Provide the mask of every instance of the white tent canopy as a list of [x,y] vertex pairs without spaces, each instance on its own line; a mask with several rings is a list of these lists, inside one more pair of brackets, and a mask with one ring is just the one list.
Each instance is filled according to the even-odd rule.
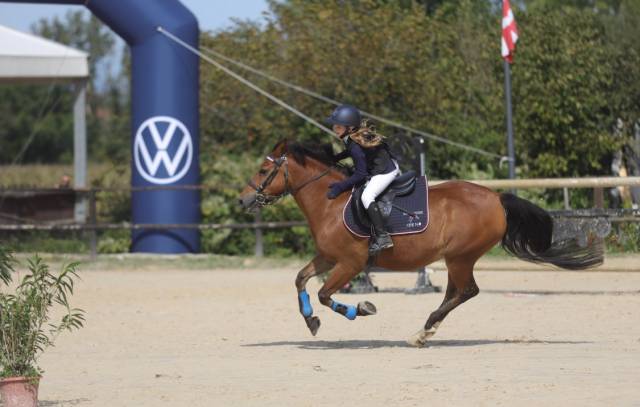
[[[86,53],[46,39],[22,32],[0,25],[0,83],[30,83],[45,82],[56,83],[72,81],[76,83],[76,94],[73,108],[74,124],[74,187],[79,188],[85,188],[87,182],[86,175],[87,171],[85,103],[86,85],[89,72]],[[85,198],[76,198],[75,217],[77,221],[83,221],[87,214],[87,207]]]
[[29,82],[41,80],[62,80],[87,78],[89,73],[86,53],[54,42],[40,37],[14,30],[5,26],[0,25],[0,81],[7,82]]

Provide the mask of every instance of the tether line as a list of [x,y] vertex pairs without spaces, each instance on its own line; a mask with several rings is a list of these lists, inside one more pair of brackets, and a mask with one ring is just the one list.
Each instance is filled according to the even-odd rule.
[[161,33],[180,45],[229,75],[240,82],[266,97],[272,101],[306,121],[327,133],[333,136],[336,134],[330,129],[280,99],[259,87],[218,62],[212,59],[187,43],[182,40],[159,25],[156,29]]
[[[317,99],[337,106],[343,103],[336,100],[302,87],[283,80],[246,64],[228,57],[210,48],[201,47],[201,49],[215,57],[276,83],[293,90]],[[461,143],[457,142],[417,129],[410,127],[396,121],[385,118],[366,111],[360,110],[363,115],[396,128],[404,130],[424,137],[432,140],[447,144],[493,158],[504,159],[504,156]]]
[[[158,25],[157,30],[167,37],[234,78],[259,93],[313,125],[334,137],[335,135],[331,130],[314,119],[307,115],[251,82],[245,78],[216,61],[204,53],[190,45],[175,35]],[[433,140],[493,158],[497,158],[503,161],[505,156],[500,155],[461,143],[457,142],[416,129],[410,127],[403,124],[365,111],[360,111],[363,115],[396,128],[420,135],[429,139]],[[211,49],[203,48],[206,51],[216,57],[226,61],[281,85],[331,104],[339,105],[340,102],[296,85],[287,82],[242,63],[227,57]]]

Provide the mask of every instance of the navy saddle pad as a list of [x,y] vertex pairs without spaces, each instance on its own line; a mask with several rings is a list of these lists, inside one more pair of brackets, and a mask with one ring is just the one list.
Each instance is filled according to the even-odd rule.
[[[410,194],[403,196],[397,196],[393,201],[393,207],[387,220],[388,230],[391,235],[398,235],[418,233],[423,232],[427,227],[429,222],[428,203],[428,189],[426,175],[416,178],[415,189]],[[368,238],[371,234],[371,227],[360,220],[356,212],[355,202],[351,202],[354,198],[353,193],[343,209],[343,223],[350,232],[359,237]]]

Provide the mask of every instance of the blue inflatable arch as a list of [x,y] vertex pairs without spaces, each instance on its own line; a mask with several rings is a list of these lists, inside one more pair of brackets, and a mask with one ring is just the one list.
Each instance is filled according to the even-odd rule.
[[[198,47],[199,31],[197,18],[177,0],[0,0],[4,2],[25,3],[48,3],[84,5],[126,41],[131,50],[132,62],[132,187],[145,187],[195,185],[199,183],[199,62],[197,56],[163,36],[156,29],[161,26],[194,47]],[[132,223],[184,224],[200,222],[200,195],[198,190],[162,190],[152,189],[132,192]],[[169,253],[199,252],[200,239],[198,230],[166,229],[162,230],[139,230],[132,233],[132,252]]]

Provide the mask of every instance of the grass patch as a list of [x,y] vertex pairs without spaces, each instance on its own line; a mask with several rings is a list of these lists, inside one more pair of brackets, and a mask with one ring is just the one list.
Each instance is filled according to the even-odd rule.
[[24,252],[29,253],[38,252],[61,253],[87,253],[89,249],[88,239],[83,232],[57,231],[17,231],[15,232],[0,232],[0,242],[15,252]]
[[[288,268],[300,268],[309,261],[297,258],[289,259],[267,257],[263,258],[258,258],[250,256],[235,256],[200,254],[192,255],[181,255],[129,254],[99,255],[96,260],[91,260],[88,255],[43,253],[38,253],[46,262],[56,266],[73,261],[81,261],[83,270],[130,270],[149,271],[182,269],[193,270],[238,269],[254,270]],[[31,253],[18,253],[14,256],[21,261],[32,255]]]
[[489,257],[496,258],[506,258],[513,257],[504,250],[500,244],[497,244],[484,255]]
[[[69,175],[72,179],[71,183],[73,186],[73,165],[69,164],[29,164],[16,166],[6,165],[0,166],[0,187],[9,188],[29,187],[44,188],[56,188],[63,175]],[[88,184],[91,185],[95,180],[99,179],[113,168],[113,164],[104,164],[90,163],[87,168],[88,174]],[[122,179],[122,187],[129,186],[129,179]]]

